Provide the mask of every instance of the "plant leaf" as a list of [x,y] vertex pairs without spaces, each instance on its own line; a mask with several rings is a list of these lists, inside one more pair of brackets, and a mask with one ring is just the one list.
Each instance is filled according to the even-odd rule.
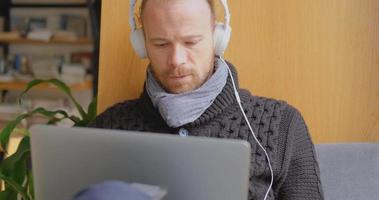
[[76,123],[80,122],[82,120],[76,116],[72,115],[68,118],[71,120]]
[[1,161],[0,169],[0,173],[1,173],[7,176],[12,177],[13,181],[21,185],[24,182],[27,170],[27,162],[26,158],[31,156],[30,155],[30,138],[29,136],[25,136],[21,141],[15,153]]
[[[31,81],[27,84],[27,85],[25,90],[20,94],[20,96],[21,97],[26,93],[32,88],[37,85],[38,85],[42,83],[46,81],[39,79],[35,79]],[[21,102],[22,98],[20,98],[19,99],[19,104],[21,104]]]
[[87,117],[82,119],[83,120],[79,120],[73,125],[76,127],[84,127],[88,126],[88,124],[96,118],[97,110],[97,100],[95,97],[91,102],[88,107]]
[[53,117],[53,118],[48,121],[47,124],[50,125],[56,125],[56,123],[64,119],[60,118]]
[[21,141],[15,153],[8,157],[3,160],[0,165],[0,179],[4,180],[6,186],[9,186],[13,190],[18,193],[26,199],[30,199],[29,197],[25,198],[28,195],[26,191],[22,186],[27,175],[28,170],[27,169],[27,159],[30,158],[30,136],[25,136]]
[[0,178],[6,182],[12,189],[21,195],[24,200],[30,200],[29,196],[28,195],[22,186],[17,183],[13,180],[5,175],[1,173],[0,174]]
[[48,82],[53,84],[57,87],[63,92],[67,95],[68,95],[71,100],[75,105],[80,114],[83,119],[86,118],[87,115],[82,107],[75,99],[72,95],[71,90],[65,83],[57,79],[52,79],[48,80]]
[[31,112],[29,113],[34,114],[42,114],[44,116],[51,118],[51,117],[55,117],[55,115],[60,114],[64,116],[62,117],[68,117],[68,115],[66,111],[62,110],[49,111],[44,108],[40,107],[39,107],[35,109]]
[[28,184],[28,192],[31,197],[31,199],[34,199],[34,181],[33,177],[32,170],[28,170],[27,176]]
[[46,83],[48,83],[52,84],[58,88],[70,98],[70,99],[74,104],[83,119],[87,117],[87,115],[82,107],[75,99],[72,95],[70,88],[63,82],[57,79],[53,79],[45,80],[37,79],[32,81],[27,84],[27,88],[21,93],[19,102],[21,103],[21,100],[24,94],[30,90],[30,89],[39,84]]
[[78,122],[73,125],[75,127],[86,127],[88,123],[87,121],[82,120]]
[[16,119],[9,122],[8,122],[2,130],[0,134],[0,142],[2,150],[2,151],[6,152],[6,151],[10,136],[11,135],[13,131],[19,123],[21,123],[22,120],[30,116],[30,113],[25,113],[27,114],[23,114],[17,117]]
[[[0,137],[0,141],[1,147],[3,151],[6,151],[10,136],[18,124],[21,123],[22,120],[28,117],[37,113],[38,113],[50,118],[56,116],[54,115],[60,114],[64,116],[65,118],[69,118],[71,119],[66,112],[62,110],[50,111],[47,110],[41,107],[39,107],[28,113],[20,115],[14,120],[7,123],[2,131],[1,130]],[[72,121],[75,123],[76,123],[76,121]]]
[[92,121],[96,118],[97,112],[97,97],[95,97],[91,102],[88,107],[87,116],[88,118],[87,119],[88,123]]
[[6,190],[0,192],[0,200],[17,200],[17,192],[16,192],[12,189],[6,188],[8,189],[4,189]]
[[15,128],[14,131],[14,133],[21,134],[19,135],[25,136],[29,136],[30,135],[29,131],[25,128]]

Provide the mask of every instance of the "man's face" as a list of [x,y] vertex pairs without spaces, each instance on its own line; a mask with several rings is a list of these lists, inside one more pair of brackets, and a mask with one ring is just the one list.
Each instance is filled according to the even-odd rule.
[[149,0],[147,3],[143,12],[142,21],[144,30],[147,53],[151,63],[151,67],[154,75],[167,92],[174,93],[180,93],[197,89],[206,81],[213,72],[214,62],[213,32],[214,22],[209,6],[205,0]]

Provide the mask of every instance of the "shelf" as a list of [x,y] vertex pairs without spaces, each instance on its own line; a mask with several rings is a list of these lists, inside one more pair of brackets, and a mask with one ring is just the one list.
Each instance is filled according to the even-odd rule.
[[12,0],[11,3],[12,6],[35,6],[44,6],[48,7],[59,6],[75,7],[76,6],[85,6],[87,5],[86,0]]
[[[0,90],[23,90],[25,89],[28,82],[16,81],[12,81],[14,82],[0,82]],[[71,89],[72,90],[76,91],[92,89],[92,81],[90,80],[88,80],[81,83],[76,84],[68,85]],[[43,84],[36,86],[32,89],[43,90],[55,90],[56,88],[56,87],[50,84]]]
[[10,33],[2,32],[4,33],[0,33],[0,43],[7,44],[61,44],[80,45],[88,45],[92,44],[92,39],[88,38],[79,38],[76,40],[69,40],[55,39],[53,38],[49,41],[48,42],[36,40],[32,40],[24,38],[21,37],[14,33]]
[[44,3],[33,3],[35,4],[27,3],[15,3],[11,4],[11,7],[22,8],[58,8],[86,8],[88,7],[86,3],[60,3],[62,4],[55,3],[57,4],[52,3],[48,4]]

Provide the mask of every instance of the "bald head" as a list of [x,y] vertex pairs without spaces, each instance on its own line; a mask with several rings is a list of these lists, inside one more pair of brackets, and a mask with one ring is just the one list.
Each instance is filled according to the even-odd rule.
[[[215,13],[214,8],[214,1],[212,0],[202,0],[206,2],[207,2],[208,5],[213,17],[214,17]],[[155,1],[153,0],[142,0],[142,2],[140,8],[140,16],[142,16],[146,6],[147,2],[151,1]],[[179,1],[177,0],[160,0],[158,1],[163,1],[169,3],[175,1]]]

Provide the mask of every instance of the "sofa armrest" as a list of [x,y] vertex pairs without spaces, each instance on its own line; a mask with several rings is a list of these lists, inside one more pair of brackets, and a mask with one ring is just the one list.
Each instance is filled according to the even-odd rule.
[[379,144],[357,143],[351,143],[349,144],[319,144],[315,145],[317,155],[320,168],[321,179],[326,200],[349,200],[372,199],[379,199],[379,194],[376,193],[379,191]]

